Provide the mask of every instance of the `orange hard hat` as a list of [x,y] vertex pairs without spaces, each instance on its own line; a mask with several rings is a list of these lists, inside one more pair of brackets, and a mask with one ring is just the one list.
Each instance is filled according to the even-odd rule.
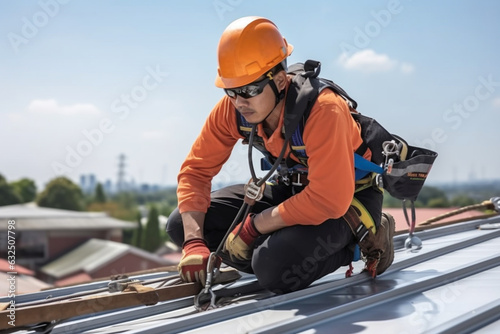
[[287,43],[286,39],[282,36],[275,24],[266,18],[250,16],[238,19],[230,24],[225,30],[222,35],[218,47],[218,73],[215,81],[215,85],[220,88],[232,88],[244,86],[254,81],[287,58],[293,52],[293,46]]

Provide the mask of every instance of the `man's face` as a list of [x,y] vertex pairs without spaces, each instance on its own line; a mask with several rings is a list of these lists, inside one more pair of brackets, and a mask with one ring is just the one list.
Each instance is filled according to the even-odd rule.
[[[265,120],[269,113],[274,109],[275,105],[276,97],[272,89],[269,84],[269,80],[261,78],[255,82],[261,82],[266,83],[261,93],[253,97],[247,97],[247,98],[240,96],[246,94],[231,94],[235,96],[229,98],[235,107],[249,123],[258,124]],[[280,90],[282,89],[276,79],[282,80],[283,72],[275,75],[274,79]],[[242,89],[244,93],[247,90]],[[230,93],[227,94],[231,97]],[[264,79],[267,83],[263,81]],[[250,84],[249,86],[254,84]]]

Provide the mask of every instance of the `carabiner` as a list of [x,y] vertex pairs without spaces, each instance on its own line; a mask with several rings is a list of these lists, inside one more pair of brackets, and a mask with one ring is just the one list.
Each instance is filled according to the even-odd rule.
[[[195,298],[195,302],[194,302],[196,309],[200,311],[203,310],[212,309],[216,307],[215,303],[216,297],[212,290],[212,285],[218,270],[215,265],[217,257],[215,252],[211,252],[207,263],[205,287],[202,290]],[[202,306],[207,303],[207,302],[211,303],[205,308]]]
[[216,308],[216,296],[214,292],[213,292],[211,288],[205,288],[195,297],[194,304],[195,308],[199,311],[203,311],[212,309]]

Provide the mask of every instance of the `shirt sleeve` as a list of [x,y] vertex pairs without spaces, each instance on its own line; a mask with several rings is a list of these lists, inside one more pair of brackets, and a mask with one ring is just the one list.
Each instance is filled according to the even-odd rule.
[[211,112],[205,122],[200,133],[194,143],[184,162],[178,175],[178,182],[177,193],[179,210],[181,213],[191,211],[206,212],[210,202],[211,182],[214,176],[218,174],[224,164],[230,156],[232,150],[238,139],[242,138],[237,129],[236,116],[234,107],[227,97],[223,97],[217,104]]
[[308,157],[308,176],[309,184],[299,193],[280,204],[278,208],[281,216],[287,225],[317,225],[328,219],[341,217],[347,210],[353,198],[355,185],[354,154],[356,149],[362,142],[359,127],[350,114],[349,108],[345,101],[334,93],[325,89],[318,97],[304,128],[303,139]]

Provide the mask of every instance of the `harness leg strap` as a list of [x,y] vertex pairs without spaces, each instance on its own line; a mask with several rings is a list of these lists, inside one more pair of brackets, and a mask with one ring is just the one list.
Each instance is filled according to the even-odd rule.
[[346,213],[343,217],[350,228],[355,237],[356,241],[360,248],[363,257],[366,263],[364,270],[369,272],[372,277],[376,277],[377,273],[377,267],[380,261],[381,256],[383,252],[383,248],[378,241],[375,235],[372,231],[372,229],[366,227],[361,220],[359,215],[355,207],[351,205]]

